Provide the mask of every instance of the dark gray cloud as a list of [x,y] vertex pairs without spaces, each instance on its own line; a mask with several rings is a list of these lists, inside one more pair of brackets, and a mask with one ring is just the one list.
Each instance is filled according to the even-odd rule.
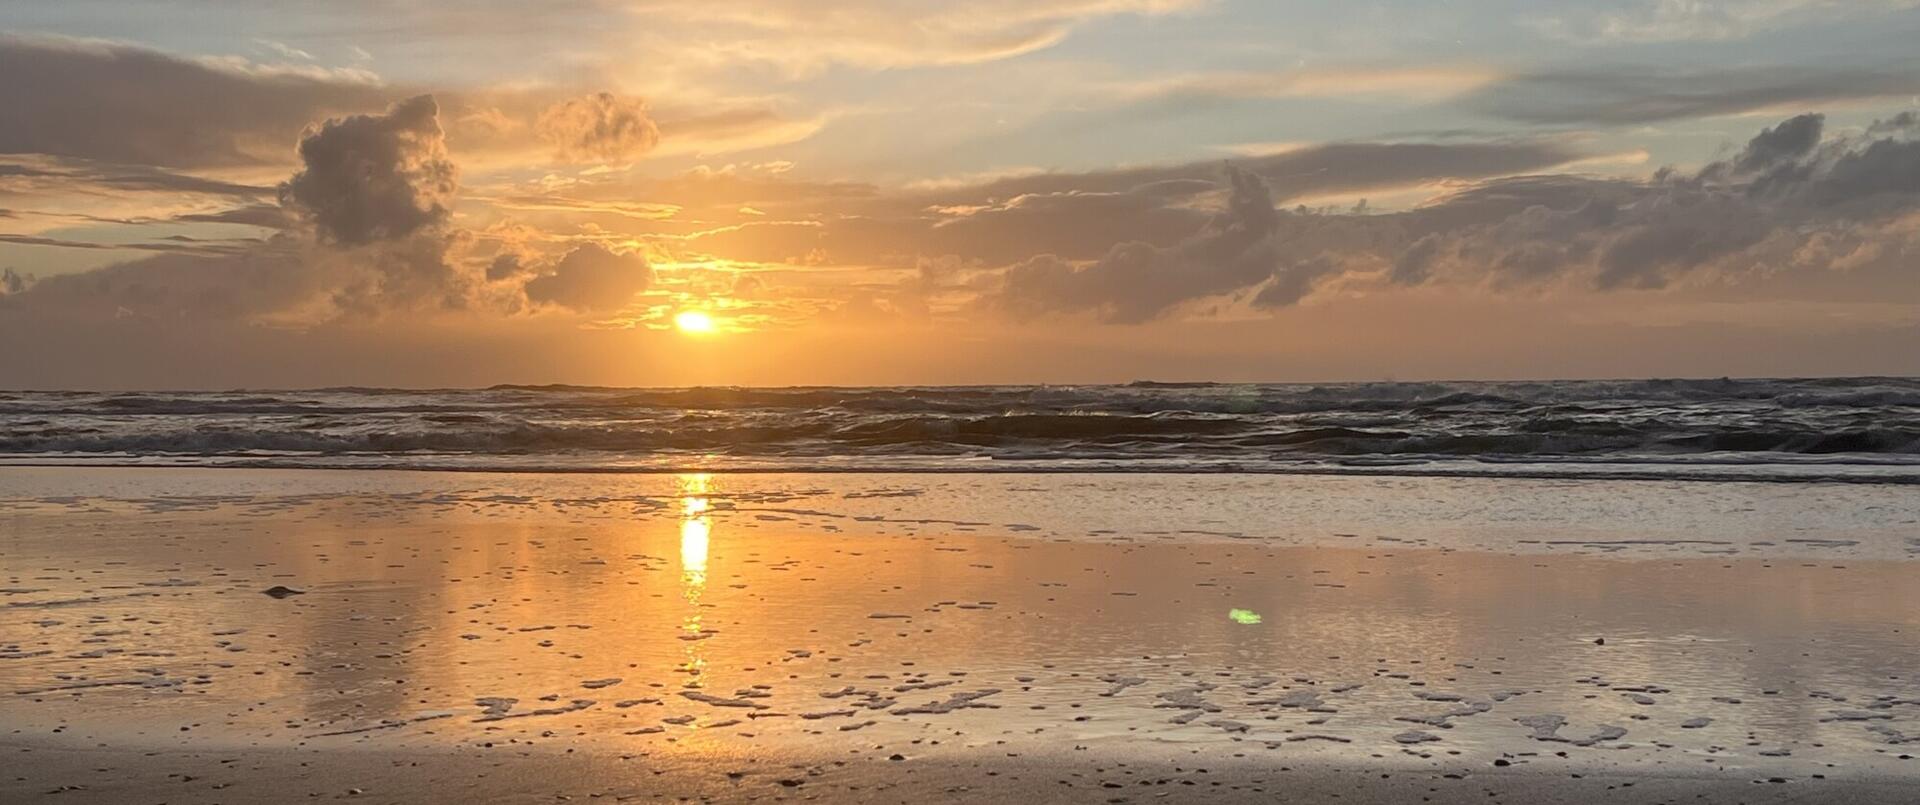
[[1315,289],[1316,284],[1326,277],[1337,275],[1344,270],[1344,266],[1332,255],[1322,254],[1275,269],[1271,280],[1261,287],[1249,302],[1253,308],[1268,310],[1287,307],[1298,303]]
[[8,310],[61,320],[103,320],[138,318],[162,322],[179,321],[236,320],[261,311],[280,309],[298,302],[316,292],[317,273],[307,270],[297,252],[281,244],[234,255],[162,254],[81,273],[44,277],[17,292],[0,299],[0,312]]
[[1390,282],[1401,285],[1421,285],[1431,277],[1434,263],[1439,256],[1444,242],[1437,233],[1429,233],[1420,237],[1396,257],[1388,277]]
[[331,114],[381,107],[389,92],[370,81],[341,74],[241,68],[213,62],[184,58],[128,45],[0,34],[0,137],[0,154],[35,153],[116,163],[185,168],[284,162],[287,144],[310,122]]
[[267,204],[256,204],[210,213],[198,213],[175,216],[174,220],[187,223],[214,223],[247,225],[284,230],[293,228],[299,221],[284,207]]
[[504,253],[496,256],[489,264],[485,272],[486,279],[490,281],[501,281],[510,279],[521,275],[529,270],[520,255],[512,253]]
[[1909,96],[1920,92],[1920,62],[1888,66],[1851,68],[1765,67],[1690,73],[1647,69],[1589,70],[1523,74],[1486,85],[1463,97],[1458,103],[1471,110],[1514,121],[1558,125],[1632,125],[1691,118],[1731,115],[1781,107],[1815,108],[1846,101]]
[[1825,119],[1821,114],[1802,114],[1759,132],[1734,158],[1708,164],[1695,179],[1696,184],[1744,184],[1751,195],[1764,195],[1791,188],[1808,178],[1817,166],[1808,160],[1823,138]]
[[1920,141],[1896,120],[1869,128],[1874,134],[1851,137],[1826,137],[1822,115],[1799,115],[1760,132],[1732,157],[1708,164],[1689,176],[1665,169],[1638,183],[1571,177],[1544,177],[1492,182],[1404,216],[1404,230],[1425,235],[1395,256],[1394,280],[1411,285],[1425,280],[1441,262],[1484,273],[1499,285],[1578,275],[1600,289],[1661,287],[1691,272],[1716,269],[1738,273],[1833,266],[1831,256],[1807,245],[1852,239],[1887,261],[1916,246],[1912,233],[1886,224],[1920,208]]
[[1011,265],[986,303],[1017,316],[1087,312],[1107,322],[1135,323],[1158,318],[1191,301],[1241,298],[1254,308],[1271,309],[1295,304],[1329,281],[1347,276],[1371,283],[1407,286],[1445,281],[1505,288],[1569,281],[1599,290],[1662,288],[1694,274],[1712,274],[1729,280],[1773,271],[1911,267],[1920,256],[1920,225],[1920,127],[1904,117],[1882,122],[1858,136],[1825,136],[1823,117],[1807,114],[1763,130],[1734,155],[1687,175],[1665,168],[1644,181],[1549,175],[1495,178],[1414,210],[1387,214],[1274,208],[1264,181],[1234,169],[1228,173],[1233,190],[1226,208],[1188,237],[1169,246],[1129,241],[1088,262],[1046,253]]
[[1832,160],[1831,166],[1804,183],[1810,200],[1827,205],[1910,203],[1910,196],[1920,189],[1920,141],[1910,140],[1882,139],[1873,141],[1860,149],[1842,153]]
[[653,272],[647,261],[639,255],[616,253],[596,244],[586,244],[573,249],[557,262],[549,272],[533,278],[525,284],[525,295],[531,302],[556,305],[583,312],[616,310],[652,284]]
[[[1070,261],[1100,258],[1117,243],[1133,241],[1167,247],[1189,236],[1211,218],[1203,202],[1224,191],[1220,160],[1079,173],[1048,173],[887,195],[862,188],[841,188],[838,195],[810,195],[804,204],[830,212],[803,220],[771,220],[712,231],[692,238],[688,247],[735,258],[773,261],[811,259],[850,264],[913,263],[919,256],[954,256],[1003,266],[1043,252]],[[1232,162],[1239,172],[1259,179],[1276,204],[1318,195],[1401,188],[1436,181],[1469,181],[1549,169],[1588,155],[1559,138],[1485,143],[1332,144]],[[767,204],[777,214],[783,207]]]
[[[1277,210],[1284,202],[1441,182],[1469,182],[1559,167],[1589,156],[1566,139],[1546,138],[1493,142],[1403,143],[1337,143],[1234,161],[1229,172],[1220,160],[1078,173],[1046,173],[897,193],[860,193],[827,200],[830,214],[744,223],[695,235],[686,248],[732,258],[834,264],[916,266],[931,258],[953,258],[970,265],[1007,266],[1004,289],[981,301],[987,307],[1026,317],[1057,311],[1086,313],[1114,322],[1139,322],[1162,315],[1180,303],[1271,284],[1260,303],[1271,306],[1299,297],[1347,265],[1341,255],[1399,237],[1379,225],[1396,219],[1374,216],[1332,216]],[[1264,199],[1268,217],[1252,218],[1254,196]]]
[[1753,138],[1732,165],[1736,174],[1755,174],[1784,163],[1799,161],[1811,153],[1822,139],[1824,128],[1824,117],[1816,114],[1803,114],[1764,130]]
[[243,251],[257,242],[245,239],[230,241],[221,241],[198,239],[185,236],[170,236],[147,242],[107,243],[5,233],[0,233],[0,243],[34,246],[96,250],[121,250],[202,254],[230,254]]
[[918,233],[910,229],[897,236],[902,254],[959,255],[992,263],[1005,263],[1040,251],[1076,260],[1103,253],[1115,243],[1134,241],[1165,245],[1186,237],[1209,218],[1206,211],[1182,204],[1201,192],[1212,193],[1221,187],[1212,181],[1176,196],[1154,192],[1155,185],[1118,192],[1068,192],[1021,195],[1006,201],[968,209],[963,213],[943,213],[930,219]]
[[456,169],[448,156],[433,97],[422,95],[396,104],[383,115],[358,115],[328,121],[302,138],[297,149],[304,167],[280,187],[281,204],[307,215],[323,240],[350,246],[403,237],[445,222],[449,203],[457,188]]
[[638,98],[622,98],[607,91],[556,103],[541,114],[537,123],[540,136],[554,147],[558,159],[566,162],[621,161],[638,157],[653,149],[659,143],[660,131],[649,115],[646,104]]
[[328,277],[329,301],[340,316],[371,318],[398,311],[466,309],[474,304],[478,277],[474,271],[448,255],[468,237],[463,233],[424,232],[417,235],[368,247],[320,254],[310,258],[309,269]]
[[1861,136],[1824,137],[1824,116],[1817,114],[1800,115],[1758,133],[1732,159],[1706,165],[1688,184],[1700,188],[1739,187],[1747,194],[1787,203],[1830,206],[1907,208],[1920,192],[1920,128],[1911,112],[1875,122]]
[[1872,137],[1907,135],[1920,131],[1920,115],[1913,111],[1904,111],[1889,118],[1876,121],[1867,128],[1866,135]]
[[[1318,195],[1358,192],[1452,179],[1473,179],[1543,170],[1590,156],[1570,142],[1555,137],[1484,142],[1330,143],[1263,156],[1232,160],[1237,170],[1259,177],[1277,202]],[[1215,183],[1219,179],[1221,160],[1076,173],[1048,173],[1014,177],[943,191],[930,191],[923,199],[928,204],[978,203],[981,198],[1002,200],[1037,194],[1126,192],[1167,182],[1163,189],[1192,191],[1200,186],[1195,182]]]
[[272,194],[272,188],[237,183],[190,175],[147,166],[110,164],[90,160],[63,158],[35,158],[27,158],[31,164],[0,163],[0,192],[8,191],[9,179],[29,182],[40,188],[55,187],[74,190],[210,195],[249,198]]
[[997,303],[1016,315],[1028,316],[1041,313],[1091,311],[1107,322],[1136,323],[1155,318],[1182,301],[1226,293],[1254,285],[1274,275],[1276,255],[1272,238],[1280,222],[1270,190],[1259,177],[1230,167],[1225,174],[1231,189],[1226,208],[1197,233],[1167,248],[1139,241],[1120,242],[1101,258],[1087,265],[1076,265],[1048,253],[1009,268]]
[[[161,322],[223,320],[248,321],[285,314],[290,323],[308,324],[337,319],[370,319],[397,312],[467,309],[479,303],[477,274],[452,257],[463,238],[427,233],[395,241],[345,250],[317,244],[298,234],[284,234],[265,240],[204,241],[178,237],[110,247],[163,253],[82,272],[45,277],[8,299],[7,310],[18,314],[76,320],[136,317]],[[105,248],[94,244],[0,235],[0,241],[85,248]]]
[[230,182],[178,173],[142,166],[119,166],[95,164],[67,172],[64,178],[76,182],[89,183],[116,190],[230,196],[245,198],[268,196],[273,192],[272,188]]

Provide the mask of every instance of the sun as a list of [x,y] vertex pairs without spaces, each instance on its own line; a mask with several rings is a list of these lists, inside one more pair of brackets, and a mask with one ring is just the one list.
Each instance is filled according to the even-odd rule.
[[685,310],[675,315],[673,321],[676,328],[683,332],[693,334],[702,334],[715,332],[716,324],[714,320],[708,313],[694,310]]

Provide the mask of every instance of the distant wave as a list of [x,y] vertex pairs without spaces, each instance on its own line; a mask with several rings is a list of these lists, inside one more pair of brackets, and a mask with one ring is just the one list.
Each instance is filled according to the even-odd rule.
[[1459,472],[1520,462],[1544,467],[1539,472],[1588,473],[1632,463],[1635,473],[1680,477],[1706,466],[1787,467],[1792,478],[1811,478],[1810,465],[1843,467],[1849,481],[1877,473],[1890,479],[1920,473],[1920,380],[1902,377],[1792,380],[1679,380],[1464,383],[1243,384],[1138,382],[1121,386],[638,389],[565,386],[503,386],[474,390],[335,389],[264,392],[0,392],[0,458],[9,463],[272,463],[285,466],[457,466],[464,469],[614,469],[728,461],[757,468],[979,469],[981,460],[1039,470],[1097,465],[1101,471],[1232,468],[1238,471],[1344,471]]

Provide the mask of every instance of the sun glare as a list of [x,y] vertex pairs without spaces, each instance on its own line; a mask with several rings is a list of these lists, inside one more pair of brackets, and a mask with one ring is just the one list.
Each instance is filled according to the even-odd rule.
[[702,334],[714,332],[716,328],[715,322],[709,314],[699,311],[689,310],[677,313],[673,320],[676,328],[683,332],[697,334]]

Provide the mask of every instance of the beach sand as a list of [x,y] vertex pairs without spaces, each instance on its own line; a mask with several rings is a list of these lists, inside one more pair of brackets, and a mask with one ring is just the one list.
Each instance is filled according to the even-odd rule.
[[384,802],[680,799],[872,801],[1171,801],[1914,802],[1920,781],[1920,573],[1920,495],[1891,486],[1215,476],[556,475],[10,468],[0,485],[0,801],[237,802],[348,798]]

